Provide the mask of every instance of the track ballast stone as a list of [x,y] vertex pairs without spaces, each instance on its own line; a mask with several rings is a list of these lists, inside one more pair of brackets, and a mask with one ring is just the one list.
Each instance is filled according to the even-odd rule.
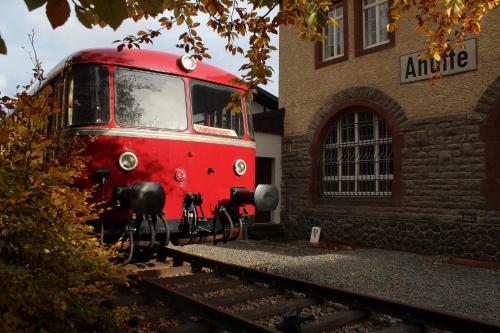
[[189,245],[175,248],[188,253],[199,255],[229,263],[256,268],[278,274],[328,285],[389,298],[395,300],[452,312],[494,322],[500,322],[500,271],[489,269],[447,264],[444,257],[426,256],[402,252],[377,249],[357,249],[343,250],[316,248],[303,241],[273,243],[266,241],[236,241],[230,243],[214,245],[210,244]]

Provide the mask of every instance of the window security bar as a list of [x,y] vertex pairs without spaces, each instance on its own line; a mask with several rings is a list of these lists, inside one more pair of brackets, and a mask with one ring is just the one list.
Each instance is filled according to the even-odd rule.
[[347,197],[392,196],[393,168],[393,160],[392,139],[389,129],[382,119],[370,112],[364,111],[350,111],[331,126],[323,143],[319,166],[318,190],[320,195],[328,197],[337,196]]

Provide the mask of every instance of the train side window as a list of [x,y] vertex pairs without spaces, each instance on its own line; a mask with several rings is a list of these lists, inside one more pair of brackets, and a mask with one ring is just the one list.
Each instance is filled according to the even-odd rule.
[[110,119],[109,110],[109,74],[106,67],[97,65],[78,65],[73,67],[68,77],[69,81],[68,92],[68,110],[67,121],[68,126],[87,124],[104,124],[108,123]]
[[[47,115],[47,117],[44,130],[47,137],[52,137],[56,136],[61,128],[59,125],[60,123],[61,112],[56,112],[56,107],[60,109],[61,105],[62,93],[62,79],[60,75],[54,78],[49,82],[43,85],[36,93],[36,97],[41,97],[50,98],[50,105],[55,109],[52,109],[52,113]],[[55,98],[57,104],[52,104],[52,98]],[[45,103],[49,103],[48,99]]]
[[[53,79],[50,83],[50,85],[53,90],[52,94],[56,99],[57,103],[57,107],[61,110],[62,109],[63,95],[63,83],[62,76],[60,75]],[[48,127],[50,127],[49,133],[48,133],[50,137],[58,136],[62,128],[62,112],[57,112],[49,116],[48,123]]]
[[120,68],[115,71],[115,108],[116,120],[119,125],[156,128],[179,130],[183,130],[187,128],[187,110],[184,83],[181,78],[158,73]]
[[[245,133],[244,128],[244,119],[242,110],[238,112],[230,108],[227,108],[228,103],[232,100],[232,94],[236,91],[234,90],[218,86],[199,83],[194,83],[191,88],[192,110],[193,123],[196,131],[208,134],[225,135],[242,137]],[[218,128],[223,130],[215,130]],[[214,130],[209,129],[214,127]]]
[[[56,103],[53,105],[51,100],[52,112],[47,116],[45,124],[44,133],[47,138],[52,139],[57,139],[60,135],[62,128],[62,117],[61,106],[63,94],[63,84],[62,75],[58,75],[45,85],[37,92],[37,96],[55,98]],[[49,146],[44,149],[44,160],[51,160],[57,156],[57,149],[53,146]]]

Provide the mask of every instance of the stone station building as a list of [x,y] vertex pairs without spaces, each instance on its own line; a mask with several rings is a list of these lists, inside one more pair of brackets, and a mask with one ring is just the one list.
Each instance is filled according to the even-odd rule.
[[282,145],[282,198],[281,221],[289,235],[306,238],[314,225],[322,228],[321,240],[356,243],[363,245],[486,260],[500,261],[500,8],[483,20],[481,36],[466,40],[466,49],[457,49],[439,67],[444,76],[433,84],[427,77],[437,73],[437,63],[417,58],[425,47],[423,36],[415,32],[415,22],[408,13],[400,22],[400,31],[388,34],[384,28],[388,21],[388,0],[339,0],[331,13],[340,23],[327,31],[328,40],[317,44],[300,41],[292,27],[282,27],[280,31],[280,107],[285,109],[285,130]]

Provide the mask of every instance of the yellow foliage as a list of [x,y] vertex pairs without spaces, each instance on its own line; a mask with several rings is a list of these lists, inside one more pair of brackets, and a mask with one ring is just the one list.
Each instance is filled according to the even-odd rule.
[[410,11],[415,13],[416,23],[416,31],[425,35],[428,53],[433,55],[435,59],[440,58],[453,49],[461,46],[464,40],[468,35],[473,34],[478,35],[481,31],[481,27],[480,23],[483,17],[500,5],[500,0],[446,0],[442,1],[428,0],[394,0],[391,9],[391,15],[393,20],[399,19],[402,14]]
[[[62,142],[61,136],[49,137],[44,132],[46,118],[60,111],[54,99],[48,95],[53,88],[46,86],[46,95],[39,97],[31,96],[24,92],[13,98],[3,97],[0,101],[0,332],[44,332],[108,331],[117,328],[118,323],[108,308],[103,308],[102,302],[112,294],[117,284],[128,283],[124,272],[107,259],[116,255],[111,250],[100,246],[87,222],[97,217],[95,204],[91,202],[92,190],[76,188],[73,182],[83,175],[85,164],[83,141],[77,138],[69,138]],[[48,158],[47,151],[57,152]]]
[[[80,1],[60,0],[55,1],[39,0],[24,0],[30,11],[46,5],[45,13],[53,28],[64,25],[70,15],[70,3],[73,3],[77,19],[83,26],[90,28],[97,26],[117,29],[124,20],[132,20],[136,22],[142,19],[157,18],[157,28],[141,30],[118,41],[118,51],[127,48],[140,48],[140,44],[150,44],[156,38],[163,34],[163,29],[171,30],[173,26],[179,26],[181,30],[177,47],[192,55],[198,60],[210,58],[209,50],[205,45],[202,33],[196,30],[201,25],[198,18],[202,12],[209,15],[206,26],[214,31],[225,43],[225,49],[231,54],[243,54],[246,62],[240,69],[243,73],[241,83],[251,87],[267,83],[272,71],[267,62],[274,48],[271,44],[271,35],[277,35],[280,26],[295,26],[301,39],[313,41],[324,41],[323,27],[328,24],[339,24],[327,14],[337,2],[324,0],[296,0],[264,1],[260,0],[238,1],[216,1],[210,0],[188,1],[159,0],[125,1],[84,0]],[[442,55],[461,44],[467,34],[480,34],[480,22],[483,17],[500,5],[500,0],[393,0],[390,11],[392,20],[397,21],[406,12],[412,12],[415,19],[416,30],[425,36],[429,53],[438,52]],[[248,45],[244,48],[235,45],[236,39],[248,37]],[[0,35],[0,55],[7,52],[5,43]],[[396,21],[387,26],[389,31],[397,31]],[[38,107],[42,107],[46,101],[40,99]],[[49,96],[51,92],[49,87],[45,95]]]

